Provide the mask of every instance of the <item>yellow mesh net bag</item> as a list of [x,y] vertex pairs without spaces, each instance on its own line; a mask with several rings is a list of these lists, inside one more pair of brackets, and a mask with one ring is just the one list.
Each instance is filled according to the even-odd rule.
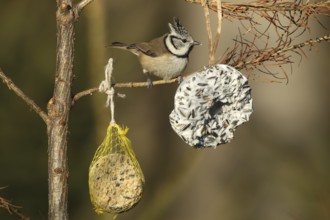
[[110,123],[105,139],[98,148],[90,165],[89,172],[89,190],[92,203],[94,205],[96,213],[101,214],[105,212],[114,214],[127,211],[134,207],[141,199],[144,185],[144,176],[139,164],[132,149],[130,140],[126,136],[128,128],[124,129],[115,123]]

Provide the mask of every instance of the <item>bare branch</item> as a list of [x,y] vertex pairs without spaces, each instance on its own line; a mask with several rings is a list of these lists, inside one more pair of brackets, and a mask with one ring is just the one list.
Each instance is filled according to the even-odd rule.
[[73,0],[58,0],[58,5],[56,13],[57,40],[56,55],[56,60],[55,81],[53,95],[47,106],[49,118],[52,122],[47,125],[48,143],[48,206],[48,220],[65,220],[69,219],[68,214],[68,180],[69,172],[67,151],[68,125],[72,99],[71,92],[73,78],[74,54],[74,35],[75,37],[74,25],[77,19],[77,14],[74,7],[69,6],[73,4]]
[[[125,83],[116,83],[112,85],[116,88],[144,88],[142,87],[148,88],[149,85],[148,82],[129,82]],[[91,88],[86,90],[85,90],[78,93],[74,95],[74,96],[72,99],[72,105],[73,105],[81,98],[85,96],[92,95],[100,89],[96,88]],[[168,84],[172,84],[179,81],[178,80],[176,77],[175,79],[167,80],[163,80],[153,81],[153,86],[164,85]]]
[[202,0],[202,4],[201,2],[204,12],[205,20],[206,24],[206,28],[208,37],[208,46],[209,64],[212,64],[214,62],[214,58],[212,50],[213,50],[213,44],[212,35],[211,24],[209,10],[207,0]]
[[213,62],[212,64],[216,63],[215,62],[216,51],[217,51],[220,40],[222,24],[222,13],[221,0],[217,0],[217,10],[218,8],[217,15],[218,19],[216,35],[215,34],[215,39],[212,46],[212,52]]
[[75,8],[78,13],[78,16],[84,8],[94,0],[83,0],[77,4],[76,7],[77,8]]
[[208,8],[209,1],[207,0],[202,0],[201,4],[203,8],[204,12],[206,27],[207,32],[208,36],[208,47],[209,65],[212,65],[216,63],[216,52],[218,48],[219,43],[221,34],[222,21],[222,17],[221,0],[217,0],[217,6],[218,4],[217,11],[218,20],[216,34],[213,42],[213,39],[211,27],[211,21],[209,11],[209,6]]
[[81,98],[85,96],[92,95],[96,92],[99,91],[99,88],[90,88],[92,89],[88,89],[80,92],[74,95],[74,97],[72,99],[72,106]]
[[[230,20],[237,20],[241,21],[241,25],[245,28],[248,33],[254,31],[258,33],[262,36],[267,32],[270,27],[273,27],[279,37],[283,31],[290,35],[299,31],[299,35],[310,29],[309,24],[309,18],[316,20],[323,27],[325,26],[317,19],[316,15],[330,16],[330,1],[322,1],[315,3],[311,3],[297,0],[293,1],[279,0],[275,1],[267,0],[257,0],[246,3],[222,3],[219,7],[217,1],[208,1],[206,5],[204,0],[186,0],[187,2],[200,4],[203,8],[207,7],[217,13],[220,7],[222,11],[223,18]],[[260,18],[269,22],[266,30],[258,30],[264,27],[259,25]],[[246,27],[242,21],[247,21],[250,25],[250,27]]]
[[[114,84],[114,87],[119,88],[135,88],[148,87],[148,82],[130,82],[126,83],[118,83]],[[170,84],[176,82],[178,82],[178,79],[176,78],[169,80],[162,80],[154,81],[152,82],[153,86],[159,85]]]
[[[260,48],[254,49],[255,47],[254,41],[246,43],[241,40],[235,40],[235,46],[231,51],[227,51],[225,55],[222,57],[221,61],[225,62],[230,65],[238,69],[245,69],[251,71],[256,69],[263,73],[270,75],[277,79],[285,79],[288,83],[288,75],[282,67],[282,65],[289,64],[293,63],[293,62],[287,52],[293,52],[300,55],[303,54],[302,48],[326,41],[330,41],[330,35],[325,36],[314,39],[311,39],[299,44],[291,45],[292,41],[286,37],[281,39],[276,47],[272,48],[265,46],[265,48]],[[268,70],[267,67],[279,67],[282,71],[284,77],[279,76],[275,73]],[[239,56],[235,57],[233,54],[238,50],[240,47],[241,52]],[[262,66],[265,70],[260,69],[259,66]]]
[[18,87],[16,86],[10,78],[6,76],[4,72],[0,69],[0,78],[2,79],[3,83],[7,85],[7,87],[11,90],[27,104],[31,109],[37,113],[46,124],[48,124],[49,120],[49,119],[46,113],[29,97]]
[[286,48],[283,48],[283,49],[276,52],[278,54],[293,50],[299,49],[303,47],[310,46],[311,46],[317,43],[321,43],[323,41],[330,41],[330,35],[325,35],[327,36],[320,37],[315,39],[311,39],[299,44],[290,46]]
[[[245,3],[232,3],[226,2],[222,3],[223,13],[225,17],[232,17],[235,13],[241,16],[238,18],[247,18],[244,13],[256,11],[285,12],[305,11],[307,9],[312,10],[317,13],[329,16],[329,10],[330,6],[328,1],[319,2],[311,4],[305,4],[301,1],[286,1],[282,0],[280,1],[276,1],[276,5],[272,0],[257,0],[257,1]],[[217,3],[214,1],[209,1],[208,6],[210,10],[217,12]],[[199,4],[203,5],[204,0],[184,0],[187,2],[192,3]]]
[[3,198],[0,195],[0,208],[3,208],[7,210],[9,214],[13,214],[17,217],[22,220],[30,220],[30,218],[22,214],[18,209],[22,207],[16,206],[12,204],[7,200]]

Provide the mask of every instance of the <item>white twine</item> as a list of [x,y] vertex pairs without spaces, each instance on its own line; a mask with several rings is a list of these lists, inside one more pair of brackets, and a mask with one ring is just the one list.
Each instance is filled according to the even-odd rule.
[[[111,57],[108,61],[107,65],[105,67],[105,80],[102,81],[99,86],[99,91],[105,93],[107,96],[106,107],[110,107],[111,120],[110,122],[111,124],[115,124],[114,113],[114,107],[115,107],[114,103],[114,99],[115,91],[112,85],[111,84],[111,78],[113,70],[113,60]],[[123,98],[126,96],[123,94],[117,94],[121,97]]]

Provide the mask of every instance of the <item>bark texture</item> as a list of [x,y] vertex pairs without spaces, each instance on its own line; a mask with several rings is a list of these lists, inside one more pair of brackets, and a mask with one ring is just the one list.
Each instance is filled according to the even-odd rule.
[[67,147],[68,122],[71,103],[71,87],[73,76],[74,44],[74,29],[75,15],[72,6],[72,1],[68,0],[61,1],[57,1],[57,10],[56,14],[57,26],[57,49],[56,70],[54,90],[53,96],[48,104],[48,114],[50,121],[47,128],[48,136],[48,153],[49,193],[49,203],[48,220],[64,220],[68,219],[67,205],[68,191],[67,180],[68,176]]

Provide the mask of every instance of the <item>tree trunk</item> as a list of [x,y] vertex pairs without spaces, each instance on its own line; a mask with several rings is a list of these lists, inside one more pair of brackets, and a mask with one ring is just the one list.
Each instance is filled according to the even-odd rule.
[[67,142],[68,122],[71,105],[71,87],[73,76],[74,44],[74,28],[75,16],[72,7],[72,0],[57,0],[57,7],[56,17],[57,23],[57,49],[56,70],[54,90],[53,96],[48,104],[48,111],[49,121],[47,129],[48,135],[48,151],[49,201],[48,220],[68,220],[67,203],[68,193],[67,180],[69,173],[68,173],[67,150]]

